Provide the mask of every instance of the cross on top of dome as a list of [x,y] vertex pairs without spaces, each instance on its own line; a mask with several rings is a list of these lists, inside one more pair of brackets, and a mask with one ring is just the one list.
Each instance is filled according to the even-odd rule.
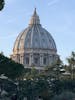
[[35,7],[34,12],[29,23],[29,25],[31,25],[40,24],[40,20],[38,15],[37,14],[36,8]]

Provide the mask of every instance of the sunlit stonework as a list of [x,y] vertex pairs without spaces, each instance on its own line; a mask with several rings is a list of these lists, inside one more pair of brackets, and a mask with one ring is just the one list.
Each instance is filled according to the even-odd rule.
[[13,54],[11,56],[12,59],[17,62],[22,64],[26,67],[28,68],[32,68],[32,66],[35,66],[36,69],[42,69],[46,66],[49,66],[50,65],[58,58],[56,45],[54,41],[54,40],[49,32],[45,29],[44,29],[40,23],[40,20],[38,15],[37,14],[36,9],[35,9],[33,14],[29,23],[29,26],[19,34],[15,42],[13,50]]

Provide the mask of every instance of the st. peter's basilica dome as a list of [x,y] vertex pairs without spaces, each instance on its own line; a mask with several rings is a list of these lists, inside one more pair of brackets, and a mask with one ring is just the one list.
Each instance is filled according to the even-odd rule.
[[38,15],[37,14],[36,9],[35,9],[33,14],[29,23],[29,26],[20,33],[17,38],[15,42],[13,50],[13,54],[11,56],[12,59],[17,62],[22,64],[26,67],[30,67],[29,68],[33,66],[37,66],[35,67],[38,68],[38,69],[43,67],[44,66],[48,66],[55,61],[58,56],[57,54],[57,50],[55,42],[53,38],[49,32],[45,29],[44,29],[40,23],[40,20]]

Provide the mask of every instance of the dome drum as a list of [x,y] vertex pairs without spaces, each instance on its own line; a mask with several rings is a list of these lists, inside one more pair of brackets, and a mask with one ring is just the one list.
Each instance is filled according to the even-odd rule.
[[27,67],[34,66],[39,67],[48,66],[52,64],[58,57],[58,55],[53,54],[55,55],[46,53],[41,53],[37,52],[39,53],[30,53],[20,54],[16,55],[18,54],[12,56],[11,58],[15,61],[24,65],[25,66],[29,66]]

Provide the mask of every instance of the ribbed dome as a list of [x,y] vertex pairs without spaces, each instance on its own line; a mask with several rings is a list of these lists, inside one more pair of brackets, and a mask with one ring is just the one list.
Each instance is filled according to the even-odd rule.
[[37,13],[35,8],[33,16],[31,18],[30,23],[29,21],[29,26],[24,30],[20,33],[15,42],[14,46],[13,51],[24,49],[24,50],[27,49],[45,49],[52,50],[56,52],[57,51],[55,42],[54,41],[54,40],[48,31],[46,30],[41,26],[39,16],[38,17]]

